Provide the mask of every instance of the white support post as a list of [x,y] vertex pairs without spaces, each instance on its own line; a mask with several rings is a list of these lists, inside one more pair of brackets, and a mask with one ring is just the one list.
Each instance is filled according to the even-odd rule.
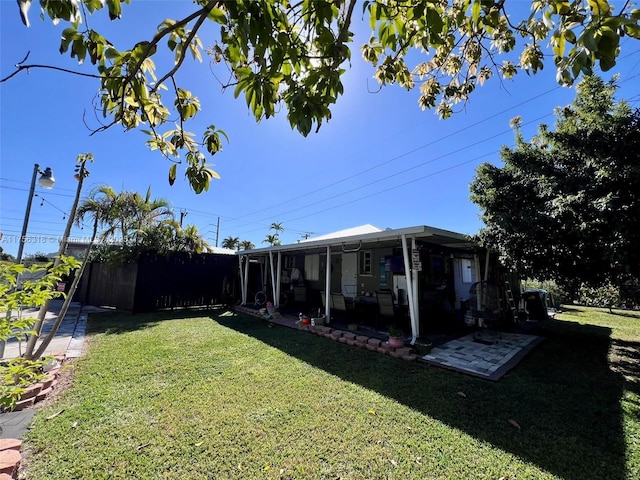
[[273,302],[274,306],[278,306],[279,301],[279,297],[275,296],[277,295],[276,288],[275,273],[273,257],[273,252],[269,251],[270,270],[271,276],[272,288]]
[[244,264],[245,269],[244,280],[244,297],[245,295],[244,301],[246,305],[248,293],[248,285],[249,269],[250,259],[249,255],[247,255],[245,261],[245,266]]
[[490,253],[488,249],[487,249],[486,253],[485,262],[484,281],[487,282],[489,278],[489,267]]
[[[412,331],[412,337],[411,344],[413,345],[417,338],[417,325],[415,321],[415,310],[413,288],[407,288],[407,292],[408,298],[410,319]],[[405,268],[405,276],[407,280],[407,286],[414,285],[409,281],[412,277],[412,272],[409,267],[409,254],[407,244],[406,235],[402,234],[401,238],[402,242],[404,266]]]
[[276,299],[273,303],[277,306],[279,306],[279,301],[281,293],[281,283],[282,261],[282,252],[278,251],[277,264],[276,287]]
[[331,247],[327,244],[326,255],[327,253],[325,280],[325,323],[330,323],[330,318],[331,310],[330,312],[331,289]]
[[[412,271],[412,281],[413,297],[412,302],[414,309],[412,318],[415,325],[415,334],[416,338],[413,338],[411,343],[414,344],[419,332],[420,319],[419,304],[420,303],[419,288],[418,271]],[[417,245],[415,237],[412,237],[412,252],[417,251]]]
[[[480,263],[478,254],[474,254],[474,268],[476,273],[475,278],[476,283],[480,282],[482,278],[481,279]],[[476,287],[476,311],[480,311],[481,301],[480,296],[482,292],[477,290],[482,287]]]
[[243,254],[238,256],[239,260],[239,272],[240,276],[241,294],[241,305],[246,305],[246,287],[244,281],[243,262],[244,258]]
[[[476,295],[476,312],[481,312],[482,308],[482,302],[483,290],[484,290],[482,281],[480,266],[479,254],[474,254],[474,261],[476,273],[476,289],[475,293]],[[480,322],[483,321],[479,318],[475,321]]]

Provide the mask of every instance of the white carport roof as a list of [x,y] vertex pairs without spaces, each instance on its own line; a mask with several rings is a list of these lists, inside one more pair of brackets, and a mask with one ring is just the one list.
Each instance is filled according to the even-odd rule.
[[208,252],[209,253],[219,254],[226,255],[232,255],[236,254],[236,250],[218,247],[209,247]]
[[423,240],[443,247],[466,250],[479,247],[467,235],[427,226],[418,226],[395,229],[389,229],[383,230],[371,225],[364,225],[359,227],[344,230],[314,238],[309,239],[293,244],[279,245],[249,250],[242,250],[236,253],[242,255],[249,255],[272,252],[289,252],[311,250],[329,246],[338,246],[352,248],[357,248],[358,245],[373,244],[377,246],[392,246],[397,245],[403,234],[409,239]]

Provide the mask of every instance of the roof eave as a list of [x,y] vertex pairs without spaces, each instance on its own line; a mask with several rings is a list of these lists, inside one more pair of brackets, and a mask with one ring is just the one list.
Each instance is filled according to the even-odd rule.
[[378,232],[327,239],[315,241],[309,240],[293,244],[279,245],[249,250],[242,250],[236,253],[239,255],[250,255],[255,254],[285,252],[317,249],[321,247],[333,246],[337,246],[359,242],[376,242],[400,239],[404,235],[408,238],[419,238],[426,239],[437,236],[451,239],[453,241],[442,245],[451,248],[459,248],[469,249],[477,246],[467,235],[427,226],[416,226],[397,229],[391,229]]

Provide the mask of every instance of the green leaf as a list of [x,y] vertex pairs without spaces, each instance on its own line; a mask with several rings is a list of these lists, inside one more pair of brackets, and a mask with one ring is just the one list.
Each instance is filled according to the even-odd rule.
[[624,26],[624,31],[631,37],[638,39],[640,39],[640,26],[633,24],[629,24]]
[[95,11],[103,8],[103,2],[100,0],[85,0],[85,2],[84,2],[88,9],[91,14]]
[[64,30],[61,37],[61,44],[59,50],[61,54],[65,53],[68,49],[71,42],[78,38],[78,33],[76,29],[72,27],[69,27]]
[[565,37],[563,33],[559,31],[558,35],[554,34],[553,38],[554,40],[553,46],[553,50],[554,54],[558,57],[560,57],[564,56],[565,46]]
[[585,30],[581,38],[583,44],[589,51],[594,52],[598,52],[598,45],[596,41],[594,36],[594,32],[592,28],[585,29]]
[[477,25],[480,17],[481,9],[481,4],[480,0],[474,0],[471,10],[471,17],[473,25]]
[[588,0],[588,3],[594,14],[602,16],[606,16],[610,14],[611,8],[607,0]]
[[176,179],[177,171],[177,164],[174,164],[170,167],[169,172],[169,184],[172,186],[174,183]]
[[72,59],[75,56],[80,64],[84,61],[87,52],[87,48],[82,38],[77,38],[79,39],[74,40],[72,46],[72,51],[71,55]]
[[121,4],[120,0],[106,0],[109,12],[109,16],[112,21],[121,17],[122,10],[121,9]]
[[221,24],[225,24],[227,23],[227,19],[224,13],[220,8],[214,7],[209,13],[207,18],[217,23]]
[[567,42],[571,44],[575,44],[576,42],[576,37],[575,33],[571,30],[567,29],[568,30],[564,30],[564,37]]

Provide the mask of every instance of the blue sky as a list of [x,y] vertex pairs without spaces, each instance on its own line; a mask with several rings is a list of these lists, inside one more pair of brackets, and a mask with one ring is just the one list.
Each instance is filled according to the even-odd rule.
[[[7,253],[16,254],[34,164],[52,168],[57,182],[53,190],[36,189],[27,235],[34,241],[25,245],[25,254],[57,251],[57,237],[62,235],[77,183],[73,176],[76,156],[89,151],[95,156],[82,196],[98,185],[107,184],[118,190],[145,192],[151,186],[153,196],[169,199],[177,215],[185,211],[184,223],[195,224],[211,244],[215,244],[216,226],[219,217],[219,242],[232,235],[261,247],[272,222],[282,223],[285,229],[281,236],[283,243],[294,243],[306,233],[318,235],[368,223],[384,228],[427,225],[473,235],[482,227],[477,207],[469,201],[469,186],[477,166],[484,162],[500,163],[499,147],[514,144],[508,120],[520,114],[526,139],[534,135],[540,123],[554,124],[553,108],[570,104],[575,91],[557,86],[552,60],[538,76],[518,75],[515,80],[502,83],[495,78],[476,91],[462,112],[442,121],[431,111],[422,111],[417,104],[419,93],[391,85],[378,92],[372,68],[360,58],[359,48],[369,35],[357,16],[351,68],[345,78],[345,94],[332,109],[333,119],[306,139],[290,129],[285,112],[257,124],[242,98],[234,99],[232,91],[223,92],[212,71],[222,76],[221,66],[211,68],[205,55],[202,65],[188,59],[178,76],[178,83],[200,97],[202,111],[189,130],[200,133],[209,123],[226,131],[231,141],[211,161],[222,179],[213,181],[209,191],[196,196],[180,173],[173,187],[167,184],[169,161],[144,147],[145,135],[134,131],[125,133],[119,127],[91,136],[82,118],[93,127],[98,125],[91,108],[98,81],[36,68],[0,85],[0,229],[3,233],[2,246]],[[58,53],[60,33],[65,26],[39,20],[37,1],[31,12],[31,28],[21,25],[15,0],[0,0],[0,76],[4,77],[30,51],[29,63],[53,65],[90,72],[91,64],[79,67],[76,62]],[[124,8],[123,20],[110,23],[102,12],[90,20],[92,26],[120,48],[151,37],[160,21],[193,11],[191,2],[169,1],[134,1]],[[640,78],[640,42],[626,38],[617,66],[602,78],[620,73],[619,98],[626,98],[638,107]],[[215,41],[216,29],[208,28],[199,33],[205,47]],[[83,238],[90,236],[90,228],[72,230],[72,236]],[[529,1],[515,4],[526,11]],[[164,61],[157,59],[158,70]],[[109,23],[109,30],[100,27]]]

